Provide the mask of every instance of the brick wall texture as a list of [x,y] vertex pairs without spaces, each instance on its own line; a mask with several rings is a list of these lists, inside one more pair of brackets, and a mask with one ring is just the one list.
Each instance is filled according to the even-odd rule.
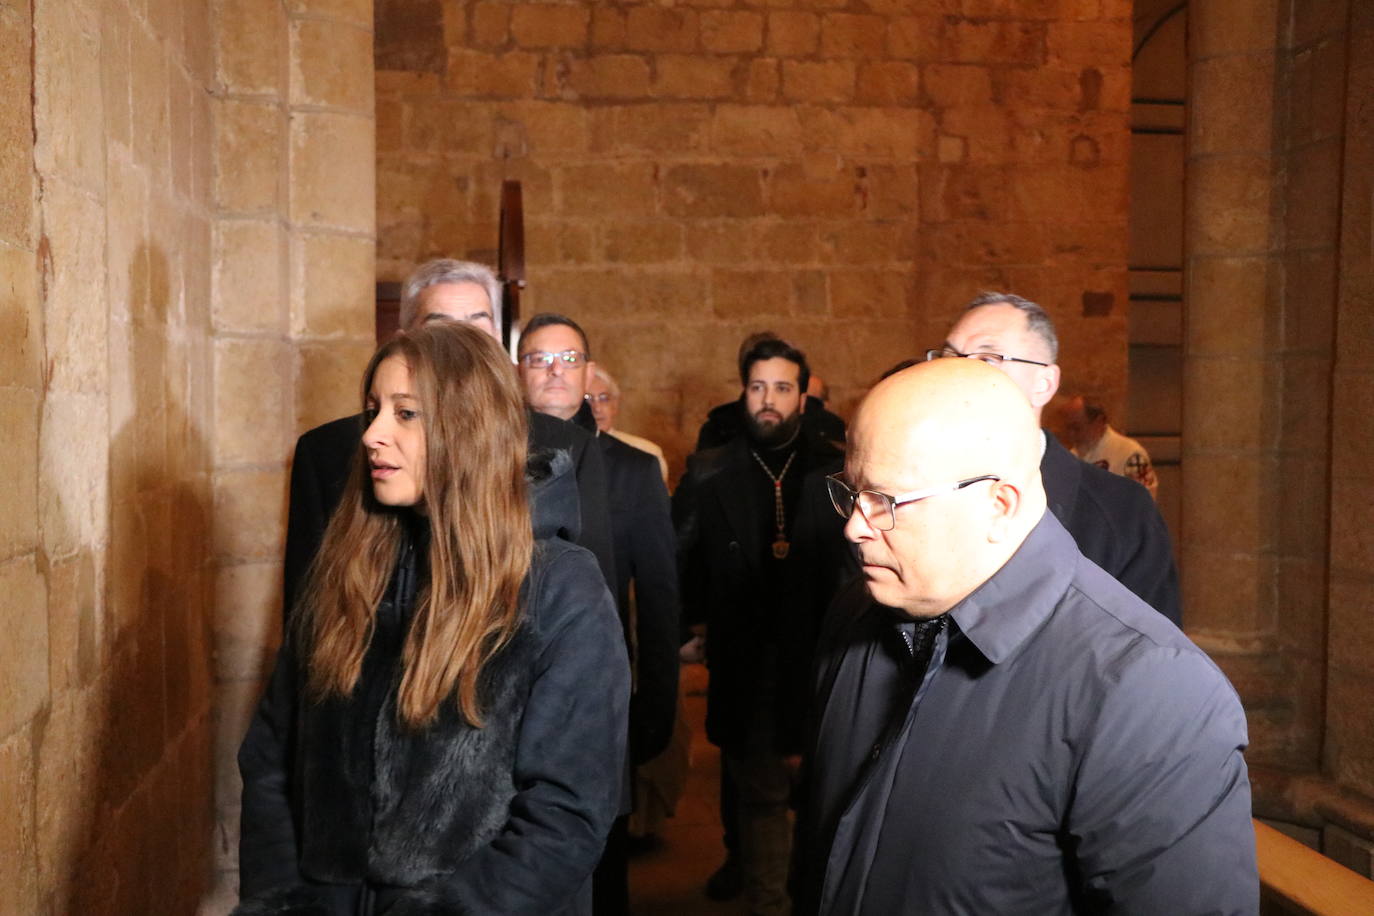
[[[881,370],[941,340],[958,305],[983,288],[1011,288],[1044,302],[1062,326],[1066,372],[1117,397],[1123,392],[1130,5],[1122,0],[1009,0],[1005,2],[850,2],[846,0],[700,0],[681,4],[392,0],[378,7],[377,108],[379,277],[398,281],[416,264],[437,254],[494,259],[501,179],[523,181],[529,286],[522,309],[565,311],[588,328],[594,352],[626,389],[622,426],[661,441],[676,472],[708,407],[738,394],[733,355],[746,333],[770,327],[802,346],[834,390],[833,406],[846,413]],[[1084,318],[1083,295],[1094,291],[1113,297],[1106,315]]]

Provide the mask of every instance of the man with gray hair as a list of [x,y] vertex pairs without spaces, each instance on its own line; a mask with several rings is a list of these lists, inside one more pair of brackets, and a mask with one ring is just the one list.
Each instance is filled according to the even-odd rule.
[[[306,432],[298,438],[292,466],[283,583],[283,614],[288,620],[300,586],[321,542],[326,527],[342,493],[364,425],[361,414],[329,422]],[[405,280],[400,308],[400,327],[410,329],[432,321],[459,321],[473,324],[498,340],[501,315],[501,284],[491,269],[483,264],[451,259],[435,259],[422,264]],[[576,469],[581,518],[580,531],[563,533],[595,554],[608,584],[614,587],[615,577],[604,463],[591,435],[571,424],[530,410],[530,447],[534,449],[563,449],[571,453]]]
[[[1071,533],[1082,553],[1179,626],[1182,614],[1177,576],[1168,531],[1150,494],[1137,483],[1076,459],[1049,431],[1044,431],[1040,468],[1050,509]],[[1039,424],[1045,407],[1059,388],[1061,373],[1057,361],[1059,346],[1053,322],[1042,306],[1030,300],[1005,292],[985,292],[968,303],[942,345],[926,351],[926,359],[965,358],[987,364],[1008,376],[1026,397]]]
[[828,478],[829,493],[862,566],[862,574],[836,601],[819,645],[815,726],[794,871],[796,914],[1038,913],[1248,914],[1258,911],[1259,889],[1244,750],[1248,739],[1242,704],[1220,669],[1180,631],[1083,555],[1047,505],[1039,470],[1043,441],[1037,420],[1018,387],[993,368],[963,360],[920,363],[879,383],[862,403],[851,427],[844,471]]

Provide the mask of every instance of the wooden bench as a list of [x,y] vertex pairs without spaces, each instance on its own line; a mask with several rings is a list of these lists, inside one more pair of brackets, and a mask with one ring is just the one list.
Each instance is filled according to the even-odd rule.
[[1262,912],[1269,914],[1311,914],[1315,916],[1355,916],[1374,913],[1374,882],[1322,855],[1275,829],[1255,820],[1254,824],[1262,898]]

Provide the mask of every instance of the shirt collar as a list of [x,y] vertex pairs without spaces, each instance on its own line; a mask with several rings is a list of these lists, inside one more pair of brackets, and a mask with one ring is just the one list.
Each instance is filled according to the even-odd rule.
[[1073,575],[1078,551],[1073,539],[1051,512],[1046,511],[1031,533],[1004,566],[949,612],[959,629],[991,663],[999,664],[1011,658],[1034,632],[1048,619],[1066,591]]

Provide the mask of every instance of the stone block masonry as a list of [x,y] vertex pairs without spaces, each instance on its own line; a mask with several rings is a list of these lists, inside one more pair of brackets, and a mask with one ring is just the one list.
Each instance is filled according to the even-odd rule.
[[[378,175],[378,275],[398,281],[418,262],[440,255],[490,259],[496,247],[495,189],[502,177],[526,177],[529,285],[523,308],[566,311],[586,323],[597,354],[626,390],[623,425],[664,443],[676,474],[708,407],[737,394],[733,353],[743,335],[768,326],[805,347],[845,413],[882,369],[930,345],[928,334],[984,286],[1013,286],[1048,305],[1073,338],[1100,342],[1065,356],[1066,368],[1104,379],[1124,379],[1125,343],[1114,333],[1124,319],[1128,84],[1131,26],[1124,4],[1014,0],[998,4],[711,0],[682,4],[456,1],[439,4],[382,4],[378,28],[390,38],[377,60]],[[1109,293],[1117,309],[1106,319],[1082,316],[1084,292]],[[441,62],[433,58],[435,35],[445,36]]]

